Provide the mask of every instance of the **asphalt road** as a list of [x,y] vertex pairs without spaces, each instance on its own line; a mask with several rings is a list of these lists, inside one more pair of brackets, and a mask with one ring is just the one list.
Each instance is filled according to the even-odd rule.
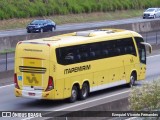
[[[152,19],[142,19],[142,17],[135,17],[137,18],[133,18],[118,20],[111,21],[93,22],[79,23],[65,24],[61,25],[57,25],[57,27],[56,31],[63,31],[72,30],[86,28],[96,27],[100,27],[114,25],[116,24],[117,25],[131,23],[133,23],[147,21],[151,21],[159,19],[160,18]],[[10,30],[5,31],[1,30],[0,33],[0,37],[11,36],[22,35],[26,35],[27,33],[25,27],[24,29]]]
[[[127,97],[129,93],[130,89],[125,86],[118,87],[97,92],[92,93],[88,99],[83,101],[76,101],[78,102],[68,104],[65,100],[59,101],[51,101],[39,100],[24,98],[17,98],[15,97],[13,92],[14,88],[13,84],[5,86],[0,86],[0,97],[1,95],[0,104],[0,111],[38,111],[36,110],[43,111],[72,111],[80,110],[84,108],[90,107],[92,106],[100,103],[101,104],[107,101],[110,102],[110,101],[118,99]],[[145,81],[150,81],[160,76],[160,72],[159,68],[160,64],[159,58],[160,60],[160,55],[155,55],[147,58],[147,77]],[[139,81],[138,84],[143,84],[144,81]]]

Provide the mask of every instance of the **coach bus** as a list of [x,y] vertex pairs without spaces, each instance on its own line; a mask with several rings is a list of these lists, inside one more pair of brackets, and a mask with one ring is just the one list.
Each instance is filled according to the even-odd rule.
[[95,30],[80,31],[51,37],[32,40],[22,41],[18,42],[16,47],[14,75],[15,90],[15,96],[20,97],[24,97],[40,99],[49,99],[53,100],[64,99],[68,98],[70,102],[74,102],[78,99],[84,100],[88,97],[89,93],[100,90],[126,84],[133,86],[137,80],[141,80],[145,79],[146,69],[146,46],[151,53],[152,46],[144,41],[141,35],[133,31],[118,29],[97,29]]

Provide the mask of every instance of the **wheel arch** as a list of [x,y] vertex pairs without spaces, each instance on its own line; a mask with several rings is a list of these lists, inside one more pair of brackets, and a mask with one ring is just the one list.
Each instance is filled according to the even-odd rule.
[[130,73],[130,77],[133,73],[135,75],[136,79],[137,82],[137,71],[136,70],[132,70],[131,75]]

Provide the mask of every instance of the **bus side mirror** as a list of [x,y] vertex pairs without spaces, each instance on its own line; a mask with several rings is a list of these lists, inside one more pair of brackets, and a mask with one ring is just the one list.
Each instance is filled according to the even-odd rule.
[[149,47],[149,52],[151,55],[152,51],[152,47]]
[[151,55],[152,51],[152,47],[151,44],[145,42],[141,42],[141,44],[142,44],[149,48],[149,52]]

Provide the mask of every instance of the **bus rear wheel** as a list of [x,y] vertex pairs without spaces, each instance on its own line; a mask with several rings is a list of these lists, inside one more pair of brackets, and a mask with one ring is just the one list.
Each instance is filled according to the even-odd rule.
[[78,90],[76,86],[75,85],[72,87],[71,96],[69,99],[69,103],[70,101],[72,103],[76,101],[78,96]]
[[82,86],[82,90],[81,88],[80,92],[79,96],[80,94],[80,99],[83,100],[87,98],[89,93],[89,85],[86,83],[85,82]]

